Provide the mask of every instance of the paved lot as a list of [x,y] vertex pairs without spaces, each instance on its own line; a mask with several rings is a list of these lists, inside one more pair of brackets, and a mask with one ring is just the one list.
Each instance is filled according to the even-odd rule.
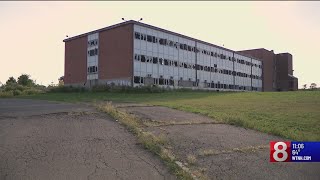
[[[118,104],[117,106],[126,111],[136,115],[144,122],[148,131],[156,135],[164,135],[170,142],[173,151],[180,161],[187,165],[189,156],[195,157],[195,161],[194,165],[188,165],[192,170],[201,169],[206,176],[210,179],[320,179],[320,163],[269,163],[269,142],[272,140],[284,140],[284,139],[252,130],[233,126],[225,124],[218,124],[211,119],[203,116],[184,112],[163,107],[151,106],[152,107]],[[211,120],[212,124],[208,124]],[[176,122],[184,122],[181,124]]]
[[96,112],[93,108],[82,105],[78,105],[62,103],[56,103],[44,101],[8,99],[0,99],[0,179],[75,179],[79,180],[84,179],[176,179],[168,171],[159,159],[142,148],[138,145],[135,137],[130,134],[127,130],[104,114]]

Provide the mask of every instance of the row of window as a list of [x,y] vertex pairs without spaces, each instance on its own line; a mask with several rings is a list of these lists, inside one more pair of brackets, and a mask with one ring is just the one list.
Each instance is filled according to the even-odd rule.
[[98,39],[93,40],[89,41],[88,42],[88,47],[90,47],[98,45]]
[[96,66],[90,66],[87,68],[87,72],[90,73],[94,73],[98,72],[98,67]]
[[149,56],[142,55],[136,54],[135,55],[134,59],[137,61],[141,61],[141,62],[157,64],[164,65],[168,66],[181,67],[188,69],[192,69],[204,71],[217,73],[230,75],[242,77],[249,77],[255,79],[260,79],[262,78],[256,75],[250,75],[246,73],[239,72],[223,69],[218,69],[216,64],[215,63],[213,67],[200,65],[198,64],[194,64],[182,62],[161,58]]
[[196,47],[190,46],[186,44],[182,44],[178,42],[176,42],[169,40],[155,37],[155,36],[148,35],[137,32],[135,32],[135,38],[141,40],[148,41],[146,42],[158,43],[159,41],[159,44],[167,46],[174,47],[177,49],[179,48],[183,50],[189,51],[197,53],[200,52],[203,54],[208,55],[214,57],[218,57],[222,59],[227,59],[230,61],[236,62],[242,64],[248,65],[249,66],[253,66],[257,67],[262,68],[261,65],[255,64],[241,59],[237,59],[233,57],[229,56],[228,55],[228,59],[227,56],[223,54],[218,54],[217,52],[213,52],[205,50],[202,50]]
[[88,53],[89,56],[93,56],[98,55],[98,50],[96,47],[95,49],[89,50]]
[[[210,83],[206,83],[206,87],[210,88],[225,89],[231,89],[246,90],[250,90],[250,87],[246,86],[242,86],[229,84],[221,84],[220,82],[216,83],[214,83],[213,81]],[[174,86],[174,81],[172,76],[170,79],[158,78],[153,78],[154,82],[152,83],[155,85],[165,85]],[[134,83],[139,84],[144,84],[144,77],[136,76],[134,76]],[[199,85],[199,83],[197,82],[192,81],[193,86],[195,86],[195,87]],[[259,89],[256,87],[251,87],[252,90],[256,91]],[[179,80],[178,85],[180,85],[181,80],[180,82]],[[191,81],[190,78],[189,81]],[[148,78],[150,78],[149,76]]]

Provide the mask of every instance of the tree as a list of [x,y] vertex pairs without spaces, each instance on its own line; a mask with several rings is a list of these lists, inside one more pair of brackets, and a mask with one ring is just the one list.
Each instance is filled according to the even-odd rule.
[[307,84],[304,84],[303,87],[303,89],[306,89],[307,88]]
[[23,86],[29,86],[34,85],[34,83],[32,79],[30,79],[30,75],[24,74],[23,74],[19,76],[18,79],[18,84],[22,85]]
[[17,83],[16,79],[13,77],[8,77],[10,78],[6,81],[6,85],[13,84],[13,83]]
[[317,84],[315,83],[311,83],[310,88],[311,89],[316,89],[317,88]]
[[64,76],[62,76],[57,80],[59,81],[58,85],[61,86],[65,85],[64,84]]

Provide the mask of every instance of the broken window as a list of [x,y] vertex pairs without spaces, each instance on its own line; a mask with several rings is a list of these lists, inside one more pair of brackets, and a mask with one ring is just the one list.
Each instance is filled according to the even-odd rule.
[[172,79],[169,80],[169,85],[173,86],[174,84],[174,80]]
[[134,76],[134,83],[140,83],[140,77],[138,76]]
[[167,59],[164,59],[164,65],[169,65],[169,63]]
[[163,59],[161,58],[159,58],[159,64],[163,65]]
[[153,64],[157,64],[158,62],[158,58],[157,57],[153,57]]
[[145,62],[146,61],[146,57],[143,55],[141,55],[141,62]]
[[147,36],[147,40],[148,42],[152,42],[152,36],[148,35]]
[[140,33],[136,32],[135,33],[135,37],[136,39],[140,39]]
[[184,68],[187,68],[187,64],[185,62],[184,64]]
[[164,80],[161,76],[161,78],[159,78],[159,85],[164,85]]

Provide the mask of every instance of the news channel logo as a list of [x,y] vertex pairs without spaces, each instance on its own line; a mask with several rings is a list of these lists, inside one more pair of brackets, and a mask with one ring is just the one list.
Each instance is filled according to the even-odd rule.
[[287,141],[271,141],[270,144],[270,162],[320,162],[320,142],[307,142]]

